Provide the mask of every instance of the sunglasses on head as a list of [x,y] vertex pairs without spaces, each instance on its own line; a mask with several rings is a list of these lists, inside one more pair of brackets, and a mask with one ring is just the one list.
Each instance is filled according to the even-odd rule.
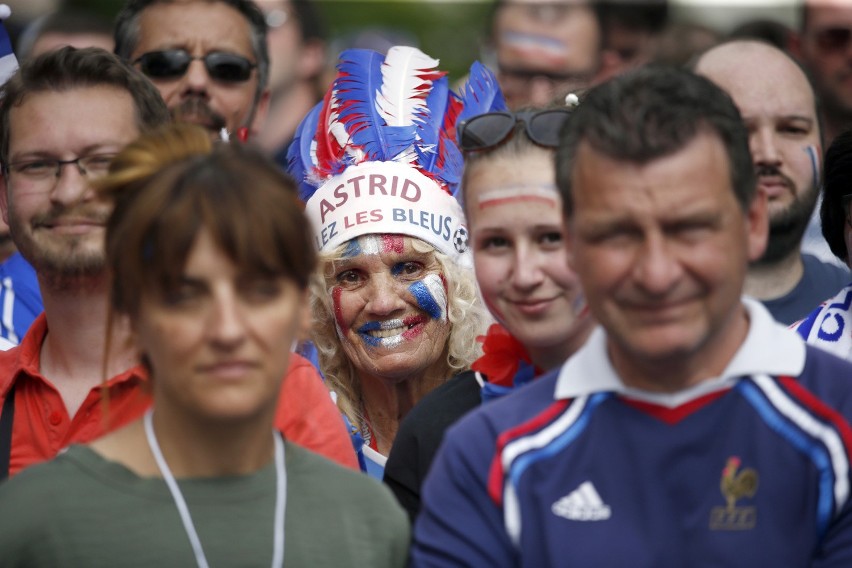
[[246,58],[236,54],[225,52],[212,52],[200,57],[191,55],[184,49],[171,49],[145,53],[132,63],[139,64],[141,72],[153,79],[172,79],[182,77],[193,60],[203,60],[208,75],[214,80],[233,83],[243,82],[249,79],[252,71],[257,65]]
[[846,49],[852,37],[852,29],[841,27],[829,27],[817,31],[814,35],[817,44],[820,49],[824,51],[837,51]]
[[466,120],[459,125],[458,134],[459,144],[462,151],[471,152],[489,149],[500,145],[510,137],[519,121],[524,123],[526,133],[532,142],[545,147],[554,148],[558,146],[560,131],[572,112],[568,109],[550,109],[515,112],[492,112],[478,115]]

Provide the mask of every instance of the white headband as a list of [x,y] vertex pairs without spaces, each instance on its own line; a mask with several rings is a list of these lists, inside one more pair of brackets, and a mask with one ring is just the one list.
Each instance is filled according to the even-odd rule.
[[306,212],[312,224],[316,246],[321,251],[333,250],[351,239],[368,234],[400,234],[412,236],[427,242],[462,266],[472,266],[472,261],[468,245],[468,233],[463,211],[457,200],[444,190],[434,181],[417,170],[398,162],[365,162],[348,168],[343,173],[326,181],[307,201]]

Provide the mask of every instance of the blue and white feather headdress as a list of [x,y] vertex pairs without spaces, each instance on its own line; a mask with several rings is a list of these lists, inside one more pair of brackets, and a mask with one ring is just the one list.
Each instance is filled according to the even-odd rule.
[[306,203],[306,212],[314,225],[318,250],[331,250],[351,239],[365,234],[384,233],[405,234],[422,239],[448,255],[467,264],[467,234],[462,210],[455,198],[461,180],[463,161],[456,139],[456,125],[466,118],[494,110],[505,110],[505,103],[493,74],[477,61],[472,65],[468,83],[459,95],[450,89],[446,73],[438,70],[438,62],[415,48],[398,46],[390,49],[387,56],[368,50],[355,49],[344,51],[340,57],[337,76],[322,102],[315,106],[301,123],[288,154],[290,172],[300,184],[300,195]]

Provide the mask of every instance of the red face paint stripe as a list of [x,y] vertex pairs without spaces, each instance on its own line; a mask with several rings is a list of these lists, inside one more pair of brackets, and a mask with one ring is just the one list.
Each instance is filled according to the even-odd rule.
[[340,329],[341,333],[346,334],[348,330],[344,322],[342,312],[341,302],[342,288],[340,287],[334,287],[332,291],[333,307],[335,320],[339,329]]
[[490,206],[494,206],[514,202],[532,202],[530,201],[542,202],[554,206],[557,204],[556,200],[542,196],[532,195],[520,195],[518,196],[490,199],[479,202],[479,209],[483,209]]

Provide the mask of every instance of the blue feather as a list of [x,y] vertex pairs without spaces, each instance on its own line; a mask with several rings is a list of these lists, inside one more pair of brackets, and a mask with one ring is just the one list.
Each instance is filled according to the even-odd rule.
[[467,119],[477,115],[489,112],[507,110],[506,104],[494,74],[486,67],[476,60],[471,66],[468,80],[461,95],[464,107],[457,120],[457,124]]
[[437,80],[433,81],[432,87],[426,99],[425,111],[417,119],[417,130],[421,141],[416,149],[421,167],[424,171],[438,174],[436,167],[439,160],[439,141],[447,107],[449,93],[448,78],[444,76]]
[[339,74],[334,84],[338,104],[339,120],[344,125],[352,143],[366,154],[366,159],[370,161],[391,161],[399,154],[409,148],[415,140],[416,125],[401,127],[389,127],[376,109],[376,98],[381,89],[383,77],[381,72],[384,56],[371,50],[351,49],[343,52],[340,57]]
[[317,187],[311,183],[307,181],[309,174],[316,166],[311,149],[317,129],[319,116],[322,106],[322,101],[312,108],[299,125],[294,138],[289,147],[287,156],[289,173],[293,176],[299,185],[300,198],[305,202],[316,191]]

